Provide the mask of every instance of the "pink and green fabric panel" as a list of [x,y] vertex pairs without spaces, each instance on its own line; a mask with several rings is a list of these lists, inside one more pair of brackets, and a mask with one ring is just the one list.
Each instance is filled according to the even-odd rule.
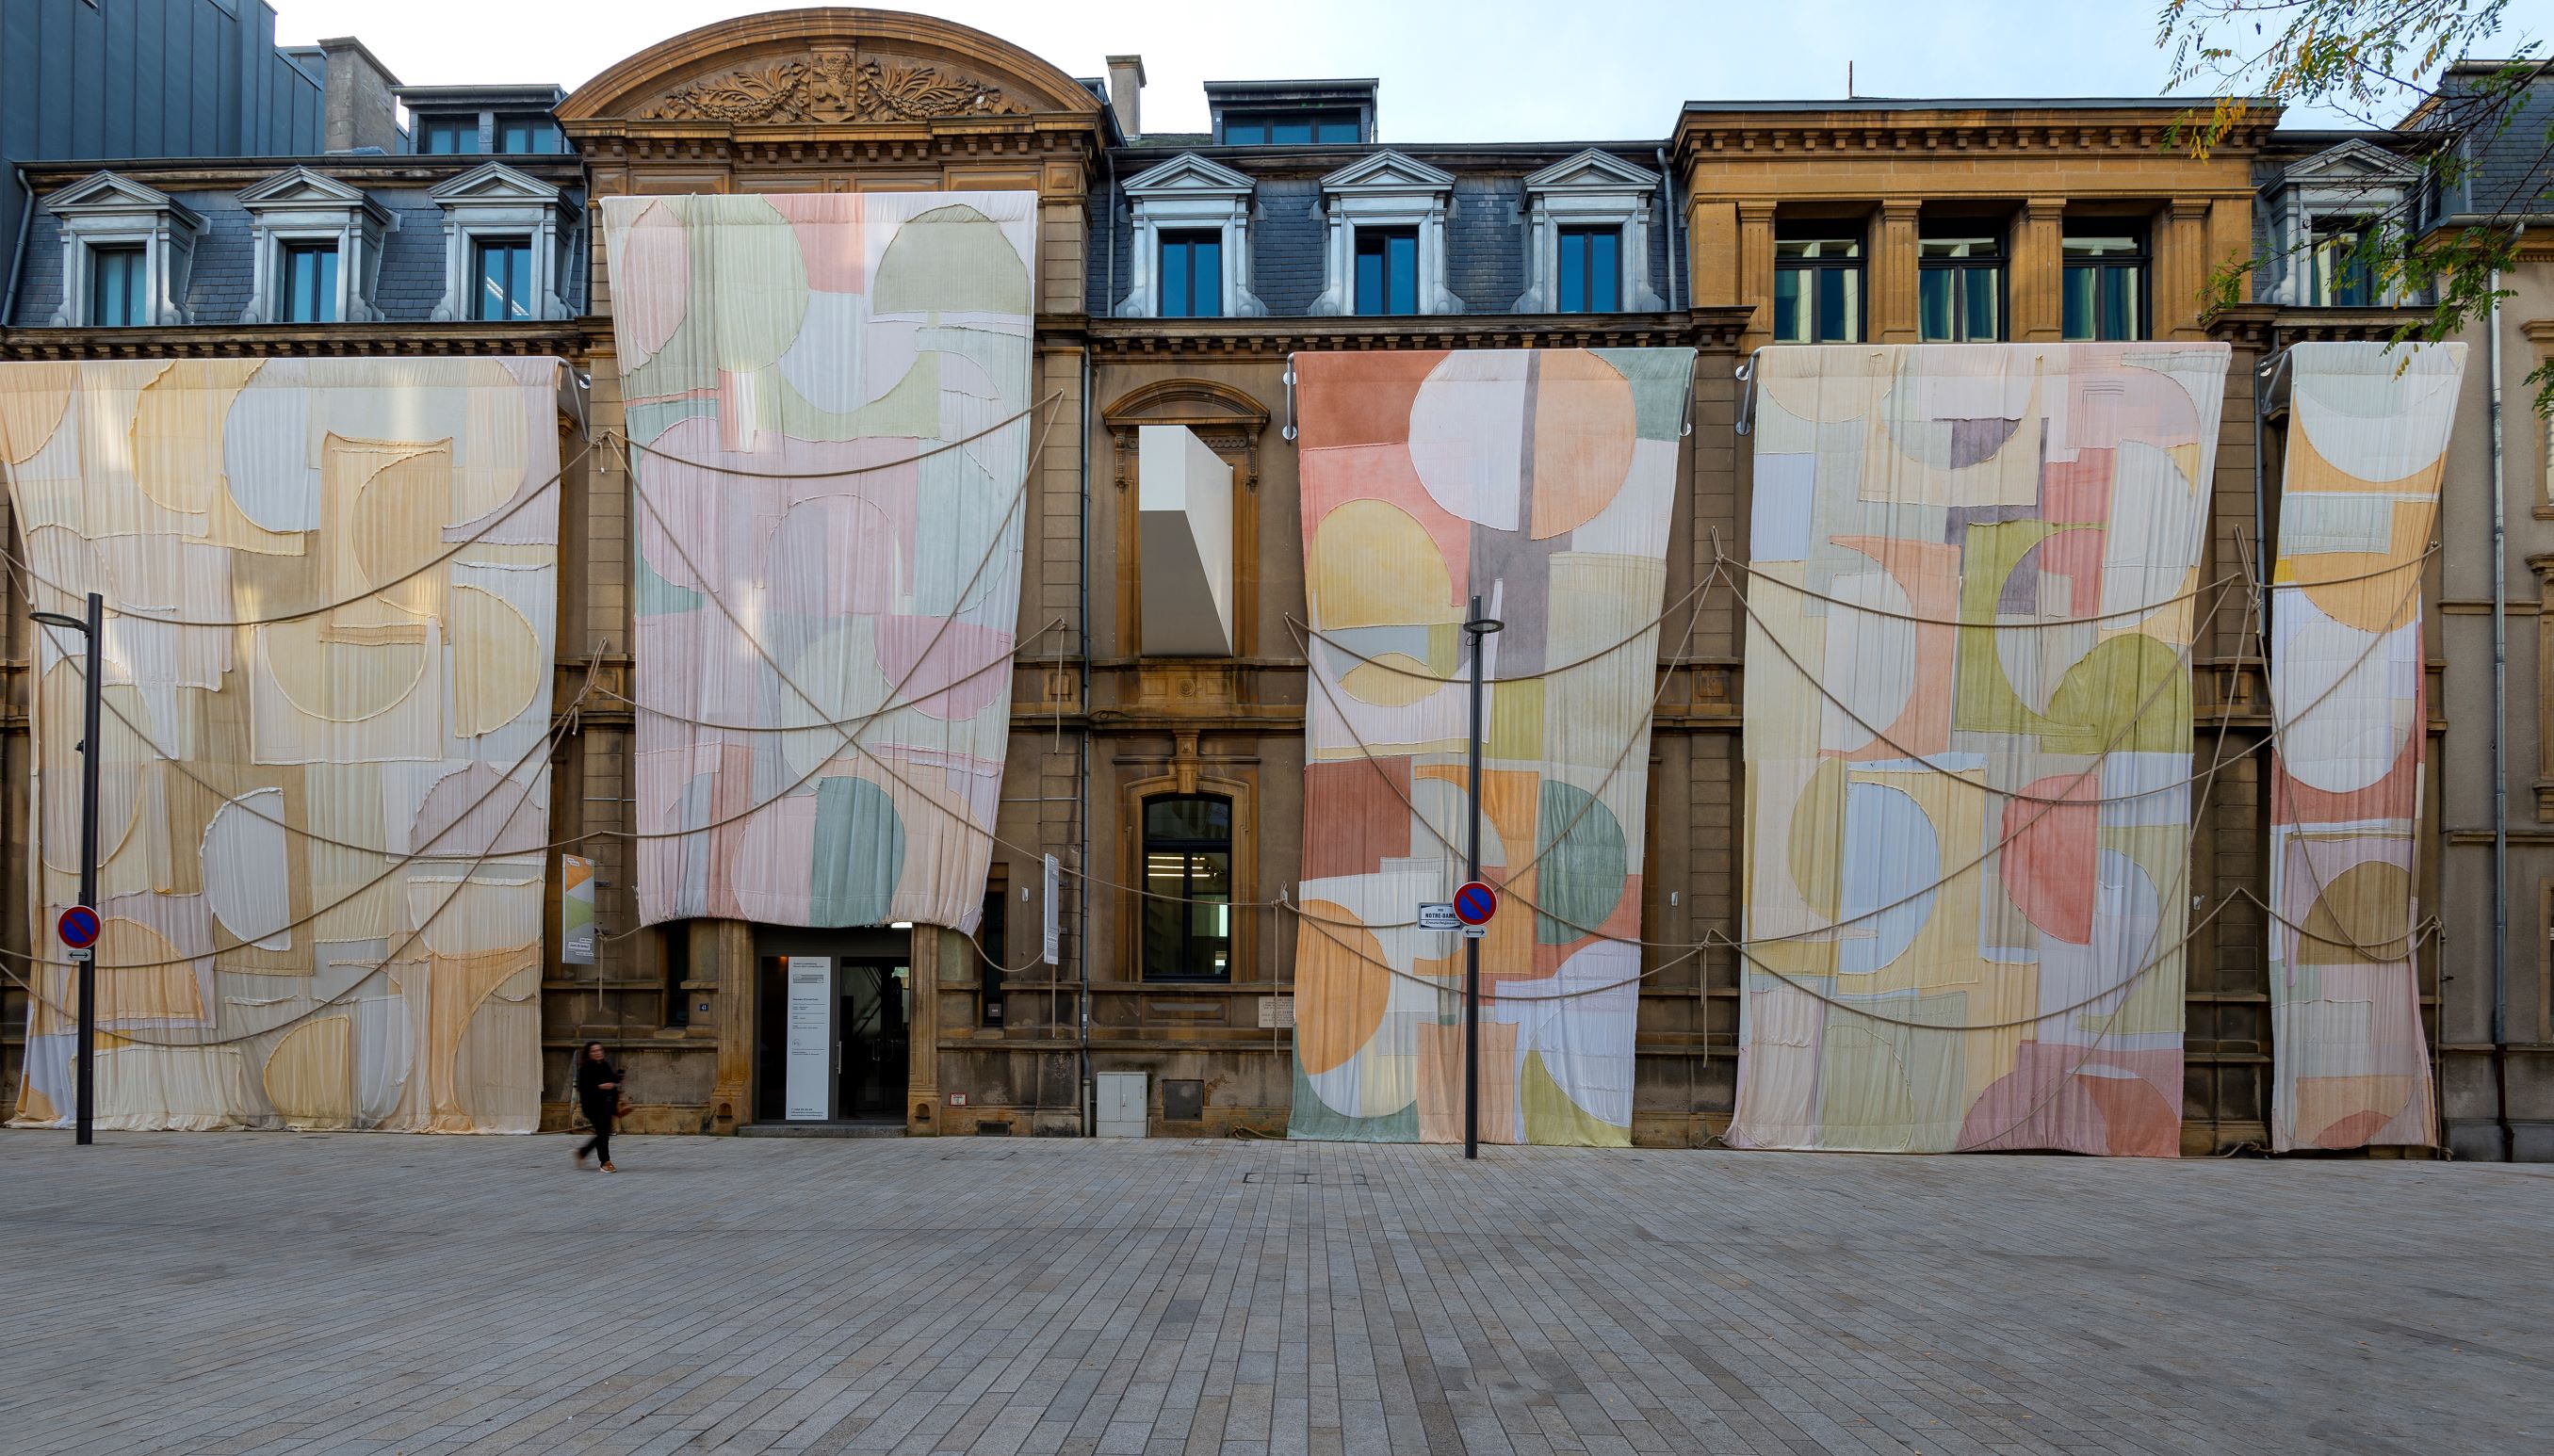
[[2416,971],[2415,834],[2421,811],[2425,707],[2421,588],[2465,358],[2464,344],[2417,347],[2357,343],[2300,343],[2287,351],[2289,417],[2277,518],[2278,555],[2270,597],[2270,685],[2277,725],[2269,875],[2274,1084],[2271,1131],[2274,1150],[2434,1144],[2437,1124]]
[[2173,1157],[2178,1151],[2192,747],[2188,659],[2228,350],[2161,343],[1774,348],[1758,355],[1744,733],[1746,829],[1740,1057],[1733,1147],[1908,1152],[2032,1149]]
[[1470,655],[1461,626],[1473,598],[1505,625],[1483,648],[1482,874],[1505,898],[1481,945],[1480,1130],[1484,1142],[1624,1146],[1630,1141],[1650,722],[1680,440],[1692,368],[1691,350],[1553,350],[1308,354],[1297,358],[1303,533],[1312,626],[1292,1136],[1313,1139],[1448,1143],[1462,1137],[1462,941],[1415,926],[1417,904],[1449,900],[1462,879],[1472,809],[1468,772]]
[[[78,616],[91,590],[108,602],[102,694],[96,1125],[118,1129],[339,1128],[523,1133],[539,1120],[539,1014],[558,525],[558,360],[223,360],[0,365],[0,452],[35,578],[35,608]],[[84,649],[76,631],[37,628],[34,701],[35,900],[46,927],[78,895]],[[53,1125],[74,1117],[75,976],[45,933],[17,1117]]]
[[912,922],[971,930],[980,916],[1004,756],[1020,583],[1025,466],[1034,428],[1030,391],[1034,193],[617,196],[602,203],[615,328],[636,488],[637,807],[643,832],[638,880],[643,922],[707,916],[821,928]]

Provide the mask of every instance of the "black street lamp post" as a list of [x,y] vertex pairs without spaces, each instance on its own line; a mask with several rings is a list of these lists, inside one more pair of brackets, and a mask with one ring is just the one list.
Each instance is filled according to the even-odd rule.
[[[1470,820],[1466,867],[1466,880],[1477,880],[1480,873],[1483,696],[1483,650],[1487,636],[1502,630],[1503,622],[1483,616],[1481,600],[1476,594],[1470,600],[1470,615],[1462,628],[1470,639],[1469,786]],[[1476,1159],[1478,1155],[1478,1084],[1479,936],[1465,935],[1464,1126],[1465,1158]]]
[[[97,894],[97,842],[101,750],[103,598],[95,592],[87,594],[85,620],[61,613],[38,612],[31,615],[38,624],[82,632],[85,642],[83,736],[78,748],[82,758],[79,904],[95,909]],[[75,1141],[79,1146],[92,1144],[95,1067],[95,969],[93,946],[73,952],[77,958],[76,1105]]]

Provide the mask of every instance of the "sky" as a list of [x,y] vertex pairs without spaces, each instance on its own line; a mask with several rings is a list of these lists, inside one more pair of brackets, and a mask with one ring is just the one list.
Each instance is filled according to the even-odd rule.
[[[2155,5],[2142,0],[1286,0],[1258,5],[1137,0],[920,0],[905,7],[968,24],[1018,44],[1075,76],[1103,75],[1105,55],[1137,52],[1145,58],[1144,131],[1207,131],[1204,80],[1377,76],[1382,140],[1403,143],[1532,140],[1629,140],[1666,136],[1683,100],[1825,99],[1855,95],[1908,97],[2156,96],[2170,79],[2172,55],[2156,46]],[[406,84],[552,82],[571,89],[602,68],[660,40],[715,20],[776,8],[766,0],[273,0],[285,45],[354,34]],[[2552,4],[2501,39],[2540,39],[2554,24]],[[2292,114],[2288,125],[2350,126],[2338,114]],[[2521,0],[2511,10],[2524,14],[2547,0]]]

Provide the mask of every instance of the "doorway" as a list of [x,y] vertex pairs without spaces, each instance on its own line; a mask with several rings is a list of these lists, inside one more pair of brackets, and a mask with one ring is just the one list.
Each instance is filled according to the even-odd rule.
[[843,958],[836,968],[838,1055],[838,1119],[891,1118],[901,1121],[909,1068],[910,971],[906,964]]
[[830,1125],[890,1123],[902,1127],[910,1075],[912,1002],[910,931],[887,928],[841,930],[758,927],[755,1122],[812,1130]]

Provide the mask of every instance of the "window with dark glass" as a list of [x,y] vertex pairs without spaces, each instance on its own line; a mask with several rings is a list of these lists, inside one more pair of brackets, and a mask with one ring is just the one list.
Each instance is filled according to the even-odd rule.
[[1144,889],[1143,975],[1150,980],[1227,980],[1230,976],[1231,857],[1230,801],[1213,796],[1180,796],[1149,799],[1144,806]]
[[482,321],[526,321],[537,316],[530,290],[530,245],[527,239],[483,239],[474,246],[475,318]]
[[665,1023],[669,1026],[687,1026],[691,1015],[690,996],[684,985],[689,976],[689,935],[687,923],[678,921],[667,928],[663,938],[662,965],[666,1011]]
[[1985,342],[2005,339],[2003,313],[2005,259],[2001,225],[1991,222],[1926,223],[1918,238],[1920,338],[1927,342]]
[[2071,224],[2063,240],[2063,337],[2069,340],[2111,341],[2144,339],[2147,333],[2145,277],[2148,263],[2143,231],[2124,225],[2093,224],[2079,227]]
[[540,154],[554,151],[552,126],[546,118],[525,116],[513,117],[499,117],[496,122],[497,152],[505,154]]
[[283,249],[284,294],[281,322],[329,323],[338,321],[338,251],[332,245],[289,245]]
[[1862,338],[1863,260],[1861,224],[1854,222],[1777,223],[1774,337],[1784,342],[1856,342]]
[[89,254],[89,322],[96,326],[136,326],[146,323],[147,299],[146,249],[139,247],[93,247]]
[[1278,145],[1350,144],[1360,141],[1359,115],[1353,111],[1336,112],[1257,113],[1226,114],[1221,123],[1221,144],[1237,146]]
[[431,116],[421,119],[419,125],[421,129],[418,152],[429,155],[475,154],[479,152],[480,129],[477,116]]
[[1221,289],[1220,233],[1217,231],[1175,231],[1160,234],[1161,302],[1160,317],[1220,317]]
[[977,938],[980,967],[980,1025],[992,1028],[1004,1025],[1003,967],[1006,962],[1007,877],[997,873],[990,878],[983,906],[983,916]]
[[1406,228],[1359,228],[1355,231],[1355,312],[1359,315],[1413,314],[1418,311],[1417,230]]
[[1567,227],[1560,229],[1558,311],[1566,313],[1609,313],[1619,311],[1621,229],[1614,227]]
[[2362,222],[2332,220],[2317,223],[2311,239],[2311,276],[2309,303],[2320,306],[2369,306],[2374,297],[2367,258],[2368,231]]

